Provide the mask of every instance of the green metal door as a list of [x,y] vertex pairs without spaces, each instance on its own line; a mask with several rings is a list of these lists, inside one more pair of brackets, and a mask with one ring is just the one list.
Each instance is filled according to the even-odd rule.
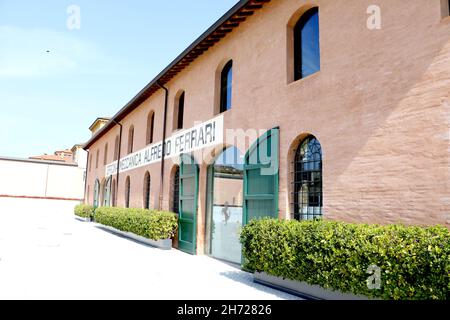
[[277,128],[270,130],[260,137],[249,150],[245,156],[244,173],[244,190],[243,194],[244,198],[244,218],[243,225],[247,224],[252,219],[256,219],[266,217],[271,217],[276,218],[278,215],[278,180],[279,176],[278,151],[279,131]]
[[180,164],[179,199],[179,249],[185,252],[192,254],[196,254],[196,237],[197,207],[198,185],[198,167],[193,158],[188,155],[182,155]]

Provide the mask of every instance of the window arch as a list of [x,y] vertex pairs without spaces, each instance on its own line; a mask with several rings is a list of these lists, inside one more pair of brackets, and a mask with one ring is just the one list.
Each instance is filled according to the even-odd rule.
[[134,136],[134,126],[131,126],[129,130],[128,139],[128,154],[132,153],[133,152]]
[[174,111],[174,124],[173,126],[174,130],[181,129],[183,128],[184,117],[185,101],[185,91],[180,91],[177,95],[175,100]]
[[149,173],[148,170],[145,174],[144,181],[144,188],[143,192],[144,208],[146,209],[150,209],[150,198],[151,182],[151,178]]
[[118,160],[119,156],[119,136],[117,135],[115,139],[114,152],[114,159],[113,159],[114,161]]
[[108,153],[108,143],[105,144],[104,153],[104,165],[107,165],[108,157],[107,159]]
[[319,30],[319,7],[313,7],[305,12],[296,23],[294,27],[294,81],[301,79],[320,71],[320,53]]
[[180,169],[178,165],[176,165],[172,178],[172,204],[171,204],[173,212],[178,214],[179,212],[179,185]]
[[148,116],[147,119],[147,123],[146,140],[146,144],[148,145],[153,143],[154,127],[154,117],[155,115],[153,111],[151,111]]
[[232,105],[232,77],[233,71],[232,73],[233,62],[231,59],[224,67],[221,73],[220,82],[220,113],[224,112],[231,109]]
[[131,192],[130,178],[131,177],[127,176],[125,184],[125,207],[128,208],[129,208],[130,204],[130,190]]
[[322,151],[320,143],[315,137],[310,135],[303,140],[298,147],[295,154],[294,167],[294,218],[298,220],[309,220],[322,217],[323,200],[322,191]]

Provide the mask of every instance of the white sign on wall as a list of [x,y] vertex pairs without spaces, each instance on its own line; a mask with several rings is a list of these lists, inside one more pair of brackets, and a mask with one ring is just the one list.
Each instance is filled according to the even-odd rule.
[[[166,140],[165,145],[165,158],[167,159],[178,156],[184,153],[188,153],[208,147],[223,143],[223,115],[215,118],[195,126],[192,128],[178,132]],[[163,143],[160,141],[134,153],[128,155],[120,160],[119,165],[119,170],[121,173],[145,166],[162,160]],[[117,173],[117,161],[106,165],[105,175],[108,177]]]

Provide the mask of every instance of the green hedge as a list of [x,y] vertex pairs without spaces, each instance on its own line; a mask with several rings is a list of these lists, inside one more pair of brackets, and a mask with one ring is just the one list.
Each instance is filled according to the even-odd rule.
[[108,207],[101,207],[96,209],[95,218],[96,222],[108,226],[112,227],[125,232],[130,232],[149,239],[156,240],[172,238],[176,231],[178,225],[177,221],[177,217],[174,213],[159,211],[140,209]]
[[94,216],[95,207],[94,209],[94,207],[90,205],[81,204],[74,207],[74,214],[80,217],[85,218],[91,218],[91,220]]
[[[422,299],[450,299],[450,231],[443,227],[408,227],[397,225],[382,226],[323,221],[281,221],[269,219],[252,221],[242,229],[241,240],[243,245],[244,267],[250,270],[264,272],[276,276],[305,282],[322,287],[365,296],[392,300],[403,299],[409,300]],[[367,270],[370,265],[375,265],[381,269],[381,289],[369,289],[367,284],[368,276]]]

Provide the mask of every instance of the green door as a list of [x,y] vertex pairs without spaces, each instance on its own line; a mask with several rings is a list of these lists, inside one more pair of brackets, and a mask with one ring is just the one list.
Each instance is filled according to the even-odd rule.
[[243,225],[247,224],[252,219],[256,219],[266,217],[271,217],[276,218],[278,215],[278,178],[279,174],[278,155],[279,130],[277,128],[268,131],[257,140],[247,153],[245,157],[244,172],[244,190],[243,194],[244,198],[244,218]]
[[198,184],[198,167],[193,158],[188,155],[182,155],[180,164],[179,199],[179,249],[185,252],[192,254],[196,254],[196,238],[197,206]]

